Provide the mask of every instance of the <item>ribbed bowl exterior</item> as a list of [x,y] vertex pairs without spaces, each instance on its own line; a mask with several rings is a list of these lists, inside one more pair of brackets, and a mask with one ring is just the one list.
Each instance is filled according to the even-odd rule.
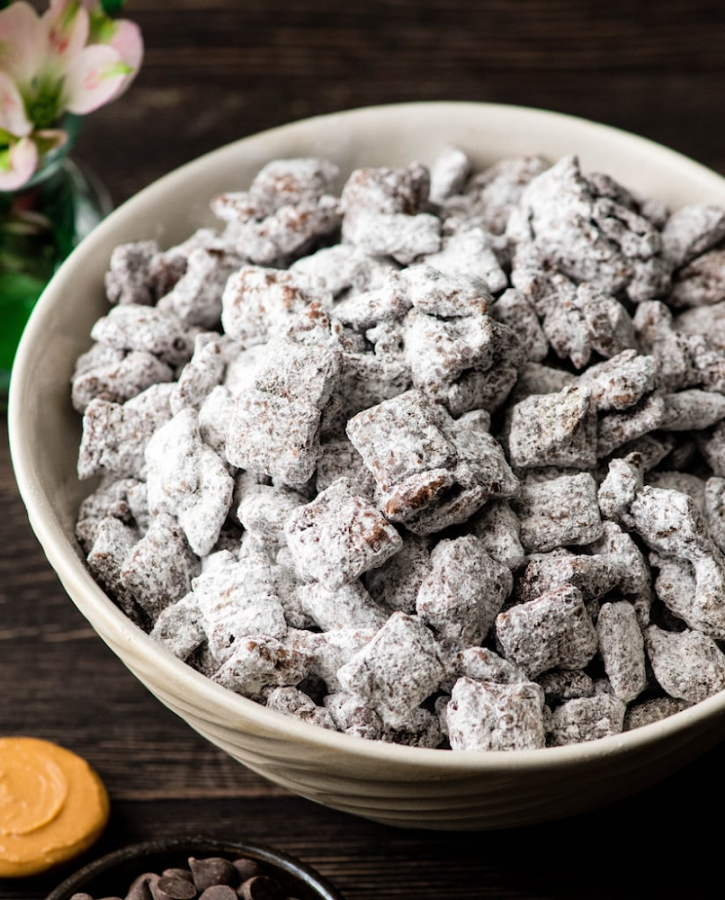
[[244,189],[260,166],[276,157],[323,155],[340,164],[343,177],[358,165],[403,165],[414,159],[429,164],[448,143],[463,147],[479,166],[507,156],[537,153],[553,158],[577,152],[585,169],[605,171],[631,187],[677,206],[697,202],[725,203],[725,179],[674,152],[643,139],[587,121],[538,110],[472,103],[420,103],[363,109],[303,121],[236,142],[183,167],[152,185],[116,211],[83,242],[58,272],[36,307],[19,349],[11,386],[9,419],[13,464],[32,527],[70,597],[113,651],[149,690],[199,733],[253,771],[320,804],[392,825],[437,829],[499,829],[557,819],[612,802],[659,780],[725,738],[725,693],[655,725],[584,745],[513,753],[452,753],[364,741],[292,720],[219,687],[161,649],[125,618],[87,573],[72,531],[78,503],[94,486],[77,482],[75,471],[81,421],[69,403],[69,380],[76,357],[90,347],[90,325],[107,310],[102,279],[113,247],[126,241],[155,238],[168,247],[211,220],[207,202],[216,192]]

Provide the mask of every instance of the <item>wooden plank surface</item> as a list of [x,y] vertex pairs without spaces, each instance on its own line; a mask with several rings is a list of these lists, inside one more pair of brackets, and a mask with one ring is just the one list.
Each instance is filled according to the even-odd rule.
[[[720,2],[575,3],[568,0],[488,2],[392,0],[388,2],[304,2],[213,0],[130,0],[126,12],[143,26],[148,50],[143,70],[127,97],[89,117],[75,153],[102,177],[118,203],[175,166],[232,139],[301,117],[358,106],[415,99],[485,100],[544,107],[596,119],[661,141],[725,173],[725,140],[721,113],[725,87],[725,13]],[[110,828],[87,858],[134,840],[196,832],[268,842],[299,856],[333,880],[349,900],[392,898],[657,898],[715,896],[706,889],[721,877],[719,861],[703,853],[707,814],[723,808],[725,747],[717,748],[660,785],[606,809],[565,822],[514,831],[474,834],[429,833],[387,828],[324,809],[273,786],[237,764],[202,739],[152,697],[103,644],[67,598],[32,535],[14,485],[3,426],[0,445],[0,735],[29,734],[57,741],[87,757],[105,779],[114,805]],[[60,877],[53,875],[19,882],[0,882],[0,900],[40,900]]]

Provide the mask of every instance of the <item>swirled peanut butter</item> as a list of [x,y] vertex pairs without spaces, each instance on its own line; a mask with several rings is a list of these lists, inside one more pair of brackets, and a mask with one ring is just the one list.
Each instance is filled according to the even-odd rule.
[[101,833],[108,819],[109,805],[107,793],[100,779],[84,760],[64,748],[43,740],[25,737],[0,738],[0,877],[19,877],[35,874],[71,858],[89,847]]

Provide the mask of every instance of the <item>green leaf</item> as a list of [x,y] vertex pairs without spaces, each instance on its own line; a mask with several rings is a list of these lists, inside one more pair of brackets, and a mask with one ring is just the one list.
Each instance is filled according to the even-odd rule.
[[101,0],[101,4],[105,13],[109,16],[113,16],[120,12],[124,5],[124,0]]

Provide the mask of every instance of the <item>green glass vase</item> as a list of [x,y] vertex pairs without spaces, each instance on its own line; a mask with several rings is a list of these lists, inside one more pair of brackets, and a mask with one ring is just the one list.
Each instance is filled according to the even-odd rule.
[[12,364],[22,332],[33,308],[46,285],[58,267],[80,241],[107,215],[111,208],[109,195],[94,175],[74,163],[69,156],[79,128],[79,118],[67,116],[61,125],[70,135],[65,146],[47,155],[43,165],[26,185],[16,191],[0,193],[0,395],[4,398],[7,392]]

